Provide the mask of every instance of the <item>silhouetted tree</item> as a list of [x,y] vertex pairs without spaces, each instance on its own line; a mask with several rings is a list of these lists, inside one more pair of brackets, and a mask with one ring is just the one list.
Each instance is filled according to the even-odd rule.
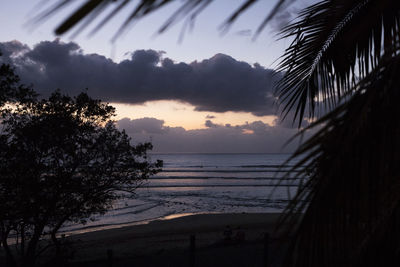
[[[85,92],[73,98],[55,92],[47,99],[16,104],[16,108],[5,113],[2,123],[3,129],[0,135],[0,224],[1,238],[10,266],[34,266],[36,257],[45,249],[37,250],[42,236],[51,237],[57,255],[60,251],[60,245],[56,235],[59,229],[67,222],[81,223],[96,214],[102,214],[112,207],[114,201],[123,197],[129,197],[146,178],[158,172],[163,162],[158,161],[153,164],[147,157],[147,151],[153,147],[149,142],[133,146],[130,139],[125,132],[117,130],[110,118],[114,112],[114,108],[97,100],[92,100]],[[16,254],[8,244],[8,240],[11,236],[18,240]]]
[[[20,78],[15,73],[13,68],[8,64],[1,63],[0,68],[0,108],[4,106],[8,102],[23,102],[31,100],[35,98],[36,94],[33,89],[24,85],[20,84]],[[2,55],[0,50],[0,52],[0,58]]]

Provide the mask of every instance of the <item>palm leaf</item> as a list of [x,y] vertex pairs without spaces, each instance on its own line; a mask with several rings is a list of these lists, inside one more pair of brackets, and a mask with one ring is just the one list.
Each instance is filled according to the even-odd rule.
[[[356,85],[355,92],[349,101],[341,105],[309,127],[323,126],[316,134],[300,147],[293,156],[303,156],[302,161],[292,168],[299,170],[296,178],[304,179],[305,182],[288,208],[281,224],[291,226],[293,238],[286,262],[288,266],[397,266],[400,262],[400,234],[398,230],[400,203],[400,167],[396,163],[400,158],[400,120],[400,107],[397,102],[400,98],[400,50],[397,50],[396,55],[382,60],[376,68]],[[300,168],[306,163],[308,169]],[[310,168],[313,173],[308,177]]]
[[[70,15],[56,28],[55,32],[58,36],[64,34],[76,27],[79,23],[86,22],[76,31],[79,33],[90,24],[93,23],[94,18],[100,17],[103,14],[105,14],[108,7],[112,7],[110,12],[98,23],[91,32],[91,35],[99,30],[109,21],[116,16],[124,9],[132,8],[132,11],[121,25],[113,39],[118,37],[136,21],[160,9],[168,4],[178,2],[175,0],[142,0],[138,1],[128,0],[119,1],[107,0],[87,0],[75,11]],[[189,21],[193,21],[197,16],[200,13],[215,0],[184,0],[177,9],[166,21],[159,29],[157,33],[162,33],[168,29],[176,22],[187,17]],[[46,9],[35,16],[32,22],[37,23],[44,21],[58,12],[66,8],[72,1],[66,0],[57,0],[55,4]],[[243,0],[243,2],[230,17],[229,16],[221,28],[226,30],[235,22],[237,18],[245,12],[259,0]],[[263,30],[268,22],[279,12],[295,0],[277,0],[275,7],[268,13],[266,13],[266,17],[257,29],[256,36]]]
[[304,116],[313,117],[318,114],[324,109],[332,110],[345,94],[353,89],[356,83],[376,67],[382,55],[384,46],[391,46],[398,33],[400,13],[400,2],[391,0],[325,0],[307,8],[300,14],[299,21],[285,28],[283,32],[283,37],[291,37],[293,41],[284,54],[279,69],[285,73],[284,78],[280,81],[277,94],[282,105],[282,112],[286,116],[290,110],[295,110],[295,119],[298,119],[299,125]]

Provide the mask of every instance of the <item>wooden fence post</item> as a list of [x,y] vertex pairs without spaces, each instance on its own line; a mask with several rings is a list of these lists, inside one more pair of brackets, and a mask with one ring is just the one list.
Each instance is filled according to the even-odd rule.
[[107,249],[107,265],[108,267],[112,267],[113,265],[113,250],[111,249]]
[[196,266],[195,265],[195,235],[191,235],[190,238],[190,250],[189,252],[190,262],[189,266],[192,267]]
[[265,233],[264,236],[264,248],[263,263],[264,263],[263,266],[266,267],[268,266],[268,256],[269,256],[268,254],[269,250],[268,252],[269,246],[269,233]]

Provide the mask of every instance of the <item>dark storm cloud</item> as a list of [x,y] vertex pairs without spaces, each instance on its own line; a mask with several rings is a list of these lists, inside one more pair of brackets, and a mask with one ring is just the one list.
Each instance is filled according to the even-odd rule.
[[21,55],[21,53],[27,52],[31,49],[28,46],[21,43],[17,41],[10,41],[12,42],[8,42],[0,43],[0,50],[3,56],[3,60],[6,59],[7,59],[7,63],[11,63],[12,61],[11,57],[17,57],[15,56]]
[[0,48],[5,55],[0,60],[7,61],[12,61],[23,81],[28,84],[33,84],[36,90],[44,96],[58,88],[70,94],[76,94],[87,88],[92,96],[106,101],[135,104],[155,100],[176,100],[189,103],[195,106],[196,110],[216,112],[235,111],[251,112],[256,115],[274,115],[276,110],[273,93],[275,82],[281,77],[274,70],[266,69],[258,64],[250,65],[244,62],[238,61],[227,55],[217,54],[209,59],[193,62],[189,64],[175,62],[168,58],[163,58],[163,53],[152,50],[137,50],[131,54],[131,58],[118,63],[97,54],[84,54],[76,43],[64,43],[57,40],[42,42],[31,48],[16,41],[4,43],[0,43]]
[[211,153],[268,153],[291,152],[298,146],[298,142],[294,141],[285,147],[287,140],[295,134],[298,130],[277,126],[271,126],[260,121],[256,121],[240,125],[220,125],[210,122],[213,126],[205,129],[187,130],[181,127],[169,127],[164,125],[164,121],[153,118],[131,119],[125,118],[117,121],[117,128],[124,129],[132,137],[134,142],[143,142],[150,141],[153,143],[155,152],[188,152]]

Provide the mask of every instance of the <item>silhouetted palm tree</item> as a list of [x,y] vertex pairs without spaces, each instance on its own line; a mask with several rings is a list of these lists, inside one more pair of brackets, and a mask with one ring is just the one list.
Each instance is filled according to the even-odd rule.
[[[295,154],[304,158],[294,169],[302,169],[298,176],[306,181],[288,208],[293,223],[297,220],[296,212],[304,212],[300,225],[296,228],[288,259],[289,266],[400,266],[400,227],[398,218],[400,205],[400,169],[398,163],[400,159],[400,76],[400,1],[388,0],[325,0],[309,7],[301,13],[299,21],[286,28],[285,35],[294,37],[294,41],[286,51],[280,68],[287,72],[280,84],[279,96],[285,104],[284,108],[286,112],[294,110],[299,122],[307,110],[311,118],[318,110],[321,114],[330,111],[312,125],[323,128],[298,149]],[[312,170],[309,178],[308,170]]]
[[[320,127],[319,132],[301,146],[294,155],[304,158],[294,169],[300,170],[297,177],[304,178],[304,182],[287,210],[286,222],[292,223],[294,235],[286,263],[293,266],[400,266],[400,229],[399,225],[400,193],[400,65],[400,0],[323,0],[303,10],[298,20],[284,30],[284,36],[295,38],[283,57],[280,69],[285,75],[279,86],[278,97],[283,106],[283,112],[293,112],[300,123],[305,115],[310,119],[320,117],[310,127]],[[77,22],[84,18],[89,22],[109,5],[112,1],[90,0],[58,27],[56,33],[61,34],[72,28]],[[161,33],[178,18],[184,17],[192,19],[213,0],[187,0],[160,29]],[[153,1],[141,0],[121,29],[125,29],[128,24],[174,0]],[[257,0],[248,0],[227,20],[228,25]],[[259,27],[260,31],[277,11],[292,1],[279,0],[275,8]],[[130,3],[130,1],[115,1],[116,8],[100,25]],[[60,6],[68,1],[60,1]]]

